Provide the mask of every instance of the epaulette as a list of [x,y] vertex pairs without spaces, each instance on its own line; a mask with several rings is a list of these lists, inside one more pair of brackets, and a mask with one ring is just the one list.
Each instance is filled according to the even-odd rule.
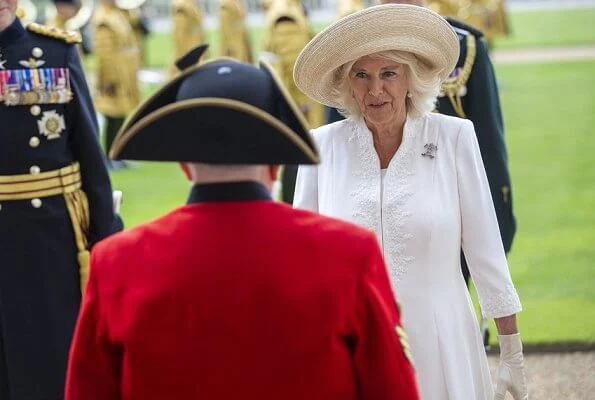
[[471,34],[477,38],[480,38],[484,36],[483,32],[475,28],[456,19],[455,19],[448,17],[446,18],[450,25],[454,27],[455,28],[461,29]]
[[75,44],[83,42],[79,32],[66,31],[44,25],[38,24],[33,22],[26,25],[27,30],[40,35],[49,37],[63,41],[70,44]]
[[458,68],[442,83],[441,88],[442,93],[448,97],[457,115],[461,118],[467,118],[465,111],[464,111],[461,97],[463,94],[463,88],[465,88],[472,71],[475,62],[476,54],[476,37],[471,34],[465,36],[466,54],[462,67]]

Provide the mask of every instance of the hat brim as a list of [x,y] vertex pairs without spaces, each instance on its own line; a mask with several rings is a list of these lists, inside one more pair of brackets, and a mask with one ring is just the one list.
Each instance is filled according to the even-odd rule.
[[347,63],[368,55],[384,51],[397,50],[412,53],[422,62],[429,67],[444,81],[456,66],[460,51],[458,38],[453,29],[444,18],[427,8],[410,5],[385,4],[368,8],[342,18],[315,36],[306,46],[297,58],[294,68],[294,79],[298,88],[311,98],[323,104],[337,108],[344,108],[335,96],[337,84],[334,75],[336,69]]

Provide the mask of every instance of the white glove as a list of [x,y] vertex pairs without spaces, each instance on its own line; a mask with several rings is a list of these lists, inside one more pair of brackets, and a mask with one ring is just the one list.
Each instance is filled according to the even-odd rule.
[[498,377],[494,400],[504,400],[507,391],[510,392],[515,400],[527,400],[528,396],[522,348],[522,344],[519,333],[510,335],[499,335],[500,353],[500,362],[498,370]]

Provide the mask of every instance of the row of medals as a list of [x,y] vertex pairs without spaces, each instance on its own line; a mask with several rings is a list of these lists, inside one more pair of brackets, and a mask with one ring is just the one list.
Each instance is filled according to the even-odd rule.
[[72,101],[72,93],[70,85],[69,68],[33,68],[30,69],[0,70],[0,101],[8,106],[40,104],[63,104]]

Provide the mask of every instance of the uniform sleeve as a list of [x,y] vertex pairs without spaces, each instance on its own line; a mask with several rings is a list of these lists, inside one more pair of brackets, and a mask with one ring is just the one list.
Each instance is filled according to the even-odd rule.
[[74,94],[73,101],[69,104],[68,119],[72,133],[70,137],[70,146],[75,160],[80,163],[84,193],[88,196],[91,223],[88,235],[90,246],[122,227],[113,212],[112,191],[108,173],[105,164],[105,159],[98,140],[98,129],[96,115],[81,65],[78,52],[75,46],[71,46],[68,52],[68,65],[70,72],[71,86]]
[[360,399],[390,400],[394,399],[410,400],[419,398],[407,337],[401,325],[400,316],[394,296],[391,290],[385,265],[375,238],[371,236],[366,264],[366,272],[361,280],[356,308],[354,343],[354,371]]
[[511,181],[508,166],[508,161],[498,89],[494,71],[484,40],[478,39],[476,43],[476,56],[474,66],[467,85],[468,90],[467,101],[465,109],[467,116],[474,124],[495,208],[503,244],[506,252],[510,251],[514,235],[516,231],[516,222],[513,214]]
[[122,66],[112,61],[116,46],[113,33],[108,26],[102,24],[97,27],[94,38],[95,44],[95,51],[97,62],[97,87],[100,92],[106,95],[112,96],[116,93]]
[[314,212],[318,212],[318,165],[301,165],[298,169],[293,200],[293,207],[296,208],[309,210]]
[[462,248],[466,257],[472,277],[478,292],[480,305],[484,316],[495,318],[511,315],[521,311],[520,301],[511,279],[507,262],[498,229],[497,221],[481,156],[472,123],[465,120],[462,124],[457,141],[456,150],[456,164],[462,229]]
[[120,379],[121,351],[117,346],[110,342],[105,316],[105,312],[102,308],[98,283],[97,270],[100,266],[94,254],[91,260],[91,271],[76,327],[70,351],[65,390],[65,400],[117,400],[121,398],[119,390],[120,386]]

